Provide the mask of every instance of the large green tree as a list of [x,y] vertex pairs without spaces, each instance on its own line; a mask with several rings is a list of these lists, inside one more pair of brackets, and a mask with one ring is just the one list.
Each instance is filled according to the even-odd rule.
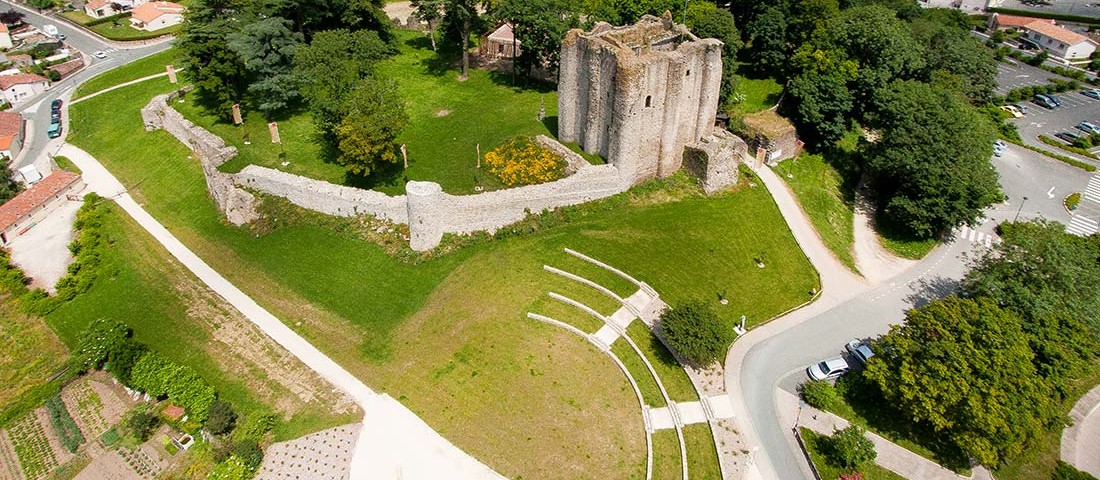
[[710,306],[701,301],[696,300],[681,303],[660,313],[660,327],[665,339],[676,353],[692,364],[701,366],[710,365],[721,358],[735,338],[732,322],[721,318]]
[[936,75],[950,75],[957,78],[956,84],[972,104],[979,105],[992,101],[996,84],[997,69],[993,51],[971,35],[968,30],[959,28],[953,23],[942,24],[935,16],[932,20],[921,18],[914,20],[912,25],[913,35],[926,53],[925,57],[926,63],[923,79],[931,82]]
[[435,35],[435,31],[444,15],[444,9],[446,0],[411,0],[411,5],[414,9],[414,13],[418,19],[427,22],[428,26],[428,34],[433,51],[437,51],[437,45]]
[[408,123],[408,117],[395,82],[369,77],[360,82],[347,101],[347,114],[335,128],[340,154],[338,160],[350,173],[361,176],[365,176],[376,170],[381,163],[396,163],[400,158],[395,140],[397,136]]
[[780,75],[785,71],[786,61],[790,53],[791,49],[787,41],[788,21],[788,14],[785,8],[778,4],[760,3],[750,21],[745,26],[745,34],[747,38],[747,50],[751,68],[759,74],[770,75]]
[[845,52],[846,57],[858,60],[859,69],[852,87],[858,110],[863,110],[872,101],[878,92],[897,79],[910,79],[925,67],[924,51],[912,36],[909,26],[895,16],[894,12],[884,7],[873,5],[845,10],[828,27],[824,49],[834,48]]
[[223,118],[230,118],[232,105],[244,100],[248,85],[248,76],[242,59],[228,47],[227,39],[239,30],[240,22],[234,20],[234,14],[240,6],[232,0],[194,0],[187,11],[181,32],[175,43],[181,54],[186,74],[195,86],[200,102]]
[[509,22],[513,27],[515,38],[521,46],[519,55],[515,62],[516,67],[530,75],[537,67],[544,66],[551,72],[557,72],[561,45],[561,41],[568,30],[579,25],[579,21],[572,9],[571,0],[501,0],[494,5],[493,14],[498,19]]
[[309,44],[300,46],[295,52],[294,67],[296,77],[300,82],[300,91],[309,105],[317,130],[329,141],[334,140],[334,127],[347,113],[347,99],[362,79],[370,75],[375,64],[389,55],[391,50],[374,31],[362,30],[352,32],[345,29],[318,32]]
[[865,166],[887,219],[915,236],[926,238],[937,235],[956,225],[973,222],[980,217],[984,208],[1001,199],[996,172],[989,161],[996,132],[989,121],[956,92],[941,90],[917,81],[896,81],[876,95],[871,126],[877,128],[882,138],[864,148]]
[[460,80],[468,79],[469,63],[469,41],[472,29],[479,24],[480,18],[479,8],[483,6],[485,2],[478,0],[446,0],[443,6],[444,16],[444,21],[448,23],[450,27],[458,37],[456,42],[461,48],[461,69]]
[[829,147],[839,140],[848,128],[848,120],[854,107],[854,96],[848,86],[857,77],[858,63],[847,58],[843,51],[835,50],[820,50],[807,43],[795,55],[791,62],[800,73],[791,79],[787,89],[790,100],[784,106],[784,110],[801,129],[806,143],[820,147]]
[[302,35],[291,30],[292,24],[288,19],[272,16],[248,23],[242,30],[229,36],[228,46],[242,61],[252,80],[248,88],[256,107],[268,117],[284,110],[298,100],[300,96],[297,79],[293,73],[293,62],[296,49],[303,39]]
[[1050,428],[1060,425],[1062,414],[1049,386],[1037,372],[1032,360],[1033,356],[1018,316],[987,299],[973,300],[949,297],[908,312],[904,325],[894,327],[879,342],[875,357],[870,360],[863,375],[878,385],[886,399],[916,422],[930,426],[983,465],[996,467],[1008,459],[1018,457]]

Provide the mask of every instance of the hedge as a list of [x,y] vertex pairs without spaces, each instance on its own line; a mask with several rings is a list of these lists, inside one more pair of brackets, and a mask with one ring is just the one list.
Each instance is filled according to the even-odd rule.
[[112,22],[119,19],[132,17],[132,12],[125,12],[113,15],[92,20],[82,24],[87,27],[99,25]]
[[1061,149],[1093,159],[1097,159],[1096,155],[1091,153],[1085,149],[1070,145],[1066,145],[1045,135],[1038,135],[1039,140],[1048,145],[1054,146]]
[[1097,167],[1088,163],[1081,161],[1040,148],[1032,146],[1016,140],[1005,138],[1006,141],[1028,149],[1041,154],[1055,159],[1090,172],[1096,171]]
[[74,226],[78,233],[68,247],[74,258],[73,263],[69,265],[66,275],[58,281],[56,288],[58,297],[64,300],[71,300],[79,294],[87,291],[99,274],[100,257],[105,241],[102,225],[107,206],[98,195],[93,194],[86,195],[84,204],[78,212]]
[[209,407],[216,397],[216,391],[189,367],[175,363],[150,350],[134,366],[131,373],[131,387],[135,388],[156,397],[166,396],[178,405],[186,409],[193,419],[201,423],[206,419]]
[[75,453],[78,447],[85,442],[85,438],[71,416],[66,407],[59,394],[49,397],[45,404],[50,417],[51,423],[58,434],[61,443],[71,453]]

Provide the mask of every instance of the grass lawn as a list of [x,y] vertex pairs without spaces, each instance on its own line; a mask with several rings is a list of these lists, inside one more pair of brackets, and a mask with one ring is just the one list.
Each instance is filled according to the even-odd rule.
[[[545,223],[540,233],[488,239],[435,259],[411,263],[400,261],[355,235],[300,222],[260,236],[225,224],[210,202],[199,166],[184,146],[163,131],[145,133],[138,111],[154,95],[170,89],[158,82],[144,82],[95,97],[72,107],[70,142],[88,150],[116,174],[148,211],[214,268],[373,387],[392,394],[457,445],[507,476],[539,478],[637,477],[644,466],[644,434],[633,391],[616,367],[582,338],[524,317],[547,303],[546,292],[565,287],[541,267],[572,261],[561,249],[568,246],[616,266],[655,287],[669,303],[693,297],[713,301],[720,314],[735,318],[745,313],[754,325],[806,300],[818,277],[800,252],[766,190],[758,187],[703,198],[686,176],[657,181],[594,204],[560,210],[533,223]],[[771,259],[766,269],[757,269],[752,259],[762,251]],[[717,306],[718,293],[730,299],[728,306]],[[105,119],[97,113],[110,108],[115,114]],[[575,288],[563,294],[582,296]],[[537,93],[529,99],[537,110]]]
[[771,108],[777,104],[783,91],[783,85],[779,84],[774,78],[755,79],[737,75],[738,84],[735,92],[745,95],[744,102],[732,105],[730,110],[731,116],[737,116],[754,113]]
[[722,478],[719,460],[712,433],[708,422],[683,426],[683,429],[688,460],[690,478],[715,479]]
[[784,160],[775,170],[787,182],[806,214],[826,245],[840,261],[850,269],[856,271],[853,253],[854,236],[853,225],[854,214],[851,188],[845,188],[843,179],[836,169],[820,154],[802,154],[796,159]]
[[[800,432],[814,464],[823,480],[834,480],[847,471],[843,468],[833,464],[825,454],[829,447],[827,443],[828,437],[812,431],[804,427],[800,427]],[[859,470],[864,480],[901,480],[905,478],[876,464],[872,463]]]
[[0,353],[0,395],[0,418],[12,417],[6,411],[15,407],[21,411],[38,406],[50,394],[56,391],[55,382],[49,382],[50,378],[63,369],[68,358],[68,350],[41,319],[21,313],[5,293],[0,292]]
[[[405,101],[410,123],[396,141],[407,145],[409,168],[403,172],[399,164],[364,179],[346,176],[344,167],[336,163],[333,156],[313,140],[315,131],[311,115],[304,110],[278,120],[282,145],[271,143],[266,120],[257,112],[246,112],[244,126],[236,127],[229,123],[228,114],[221,119],[192,102],[173,105],[192,121],[214,132],[239,149],[239,156],[220,167],[223,171],[236,172],[250,164],[256,164],[334,183],[371,188],[391,194],[403,194],[407,180],[426,180],[438,182],[448,193],[463,194],[474,193],[474,187],[499,188],[499,182],[477,170],[477,145],[483,154],[514,136],[542,134],[556,136],[557,93],[549,87],[533,85],[527,88],[511,86],[509,75],[471,69],[468,81],[458,82],[458,70],[438,59],[422,33],[395,29],[399,54],[377,65],[379,75],[395,80]],[[545,102],[547,120],[538,121],[540,102]],[[586,155],[591,163],[602,163],[597,157]]]
[[[231,339],[244,319],[224,305],[165,250],[115,204],[107,203],[108,213],[104,219],[104,232],[111,241],[101,256],[104,265],[92,288],[48,315],[46,321],[70,348],[75,348],[80,334],[93,320],[104,317],[122,321],[132,327],[136,338],[172,360],[193,368],[218,390],[219,396],[228,400],[241,412],[278,411],[284,420],[275,431],[280,440],[359,420],[353,415],[339,415],[331,412],[331,406],[304,401],[279,382],[269,377],[254,361],[276,360],[265,355],[267,346],[262,343],[255,344],[259,349],[243,348]],[[289,365],[287,374],[306,373],[304,366]],[[313,379],[318,392],[326,391],[327,384]],[[245,352],[258,355],[259,360],[249,361]]]
[[79,24],[101,36],[110,40],[129,41],[155,38],[164,35],[169,35],[178,33],[182,26],[177,25],[150,32],[131,27],[129,18],[120,18],[113,22],[108,22],[96,25],[86,26],[89,22],[97,20],[82,11],[75,10],[61,13],[60,15]]
[[876,223],[878,230],[881,245],[894,254],[904,258],[919,260],[925,256],[940,244],[936,238],[924,239],[916,238],[893,227],[884,219],[880,217]]
[[[162,52],[156,53],[130,63],[126,67],[109,70],[96,76],[81,84],[74,95],[74,99],[99,91],[112,86],[156,74],[165,72],[168,64],[178,63],[177,52],[173,47]],[[151,80],[169,85],[167,77],[161,79]]]
[[[682,479],[682,466],[679,445],[675,429],[665,429],[652,432],[654,458],[652,479],[657,480],[675,480]],[[705,478],[703,477],[695,477],[689,470],[689,478]],[[644,479],[644,472],[640,477]]]
[[686,373],[671,353],[641,320],[637,320],[628,327],[627,332],[650,362],[660,378],[669,396],[673,402],[681,402],[698,401],[699,398]]

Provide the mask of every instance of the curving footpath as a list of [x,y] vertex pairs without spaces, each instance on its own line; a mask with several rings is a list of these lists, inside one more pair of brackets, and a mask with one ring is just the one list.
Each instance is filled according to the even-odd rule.
[[354,450],[350,468],[351,478],[399,478],[404,480],[467,479],[499,479],[504,478],[453,445],[401,404],[387,395],[374,392],[357,378],[304,339],[231,283],[185,246],[135,201],[116,178],[91,155],[69,144],[63,144],[55,154],[67,156],[82,171],[84,179],[91,190],[106,198],[111,198],[200,280],[237,309],[265,333],[297,357],[310,368],[354,399],[364,412],[363,426]]
[[1100,445],[1100,386],[1096,386],[1083,396],[1075,405],[1069,415],[1073,425],[1063,430],[1061,439],[1060,456],[1062,460],[1072,465],[1078,469],[1096,476],[1100,476],[1100,455],[1097,450]]

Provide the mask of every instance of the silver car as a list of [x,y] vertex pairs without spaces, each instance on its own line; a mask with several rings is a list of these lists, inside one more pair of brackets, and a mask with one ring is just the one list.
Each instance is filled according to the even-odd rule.
[[842,357],[835,357],[810,365],[807,369],[808,376],[814,380],[824,380],[836,378],[849,371],[851,368],[847,361]]
[[845,347],[848,353],[863,365],[866,365],[867,361],[874,356],[874,354],[868,343],[857,339],[852,339]]

